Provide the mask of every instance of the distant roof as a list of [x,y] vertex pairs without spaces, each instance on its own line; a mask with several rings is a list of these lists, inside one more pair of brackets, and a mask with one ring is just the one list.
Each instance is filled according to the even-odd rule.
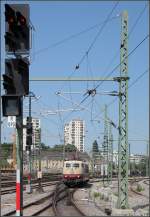
[[[71,160],[73,163],[82,162],[84,161],[81,160]],[[70,161],[70,160],[69,160],[65,160],[66,164],[67,162],[71,162]]]
[[[43,150],[41,153],[42,160],[43,159],[58,159],[56,160],[61,159],[59,160],[63,159],[63,152],[53,151],[47,150]],[[77,152],[78,159],[81,160],[90,160],[90,156],[85,152]],[[76,153],[74,152],[65,152],[65,160],[71,160],[75,159]]]

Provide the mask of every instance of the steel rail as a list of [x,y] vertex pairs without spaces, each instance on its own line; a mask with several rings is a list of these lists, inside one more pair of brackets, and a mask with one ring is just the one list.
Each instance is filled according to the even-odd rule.
[[[1,189],[1,193],[2,195],[16,192],[16,187],[11,188],[2,190]],[[42,187],[53,186],[51,185],[56,185],[56,182],[58,182],[57,180],[54,184],[53,182],[51,183],[44,183],[43,182]],[[34,184],[36,185],[33,185],[33,189],[37,189],[38,188],[38,184]],[[26,188],[24,185],[23,190],[26,190]]]
[[[144,197],[149,199],[149,197],[141,193],[142,193],[137,191],[133,188],[133,185],[135,182],[138,182],[146,179],[140,179],[140,180],[133,180],[133,181],[131,181],[130,191],[134,192],[136,194]],[[146,178],[147,179],[147,178]]]
[[75,193],[77,189],[74,189],[71,193],[70,191],[71,196],[70,194],[71,198],[70,197],[71,201],[71,204],[77,211],[81,216],[87,216],[85,214],[78,206],[75,202],[74,199],[74,193]]
[[[48,199],[52,197],[54,193],[53,191],[52,193],[51,193],[48,195],[42,198],[27,204],[23,206],[23,209],[25,209],[31,206],[37,204],[35,203],[39,203],[46,199]],[[16,210],[13,210],[9,212],[1,216],[11,216],[16,213]]]

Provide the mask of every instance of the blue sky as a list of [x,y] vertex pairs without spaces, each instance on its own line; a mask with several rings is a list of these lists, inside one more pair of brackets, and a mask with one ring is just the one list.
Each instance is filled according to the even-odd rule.
[[[121,25],[121,12],[127,9],[129,18],[129,33],[136,21],[139,15],[146,5],[146,1],[120,1],[112,15],[113,19],[108,22],[89,53],[88,60],[85,58],[79,69],[74,72],[75,67],[80,61],[94,39],[102,25],[102,24],[76,37],[54,46],[54,44],[97,24],[103,23],[109,13],[112,9],[116,1],[58,1],[3,1],[1,11],[2,19],[1,23],[3,35],[4,33],[4,9],[3,4],[7,2],[10,3],[29,3],[30,7],[30,19],[35,29],[33,33],[32,41],[30,73],[30,78],[39,77],[66,77],[70,75],[80,77],[105,77],[120,61],[119,53]],[[63,128],[64,124],[72,119],[77,118],[84,119],[86,124],[85,150],[90,151],[93,140],[97,139],[100,146],[103,140],[104,122],[100,117],[104,117],[103,109],[105,104],[109,104],[115,97],[97,94],[94,98],[90,97],[81,105],[89,110],[60,113],[62,114],[42,116],[45,110],[49,110],[66,109],[75,107],[75,103],[80,103],[87,88],[91,88],[99,82],[30,82],[30,90],[40,97],[38,101],[33,101],[32,105],[33,111],[32,116],[41,118],[42,132],[42,141],[48,145],[52,146],[61,143],[60,139],[63,139]],[[149,73],[146,73],[138,82],[129,89],[129,139],[148,139],[149,99]],[[142,73],[149,68],[148,59],[148,55],[149,39],[144,41],[134,53],[129,57],[128,66],[128,73],[130,78],[129,85]],[[137,46],[149,32],[148,25],[149,12],[147,6],[132,32],[129,38],[129,42],[128,46],[129,52]],[[146,142],[142,141],[129,141],[131,145],[131,152],[136,153],[146,153]],[[118,125],[118,99],[112,105],[108,106],[108,116]],[[99,92],[118,90],[118,84],[113,82],[105,82],[96,90]],[[2,141],[10,141],[13,130],[7,128],[7,119],[2,125]],[[78,91],[81,94],[63,94],[69,101],[55,94],[57,91],[70,92],[70,88],[72,92]],[[4,70],[4,46],[2,46],[2,61],[1,65],[2,73]],[[110,76],[114,77],[119,75],[119,68]],[[118,137],[117,130],[113,129],[113,135],[116,140]],[[24,108],[28,108],[28,99],[24,99]],[[95,115],[101,123],[92,120]],[[117,149],[117,142],[114,142],[114,149]],[[112,60],[117,53],[116,59]],[[2,44],[4,44],[3,36],[2,38]],[[28,114],[24,112],[24,117]],[[71,104],[70,100],[74,101]]]

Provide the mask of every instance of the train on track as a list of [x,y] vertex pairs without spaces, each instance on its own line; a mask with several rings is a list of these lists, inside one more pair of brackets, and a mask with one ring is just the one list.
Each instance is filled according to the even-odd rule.
[[63,173],[63,182],[67,185],[74,185],[87,183],[89,180],[89,168],[88,163],[85,162],[80,160],[69,160],[64,162]]

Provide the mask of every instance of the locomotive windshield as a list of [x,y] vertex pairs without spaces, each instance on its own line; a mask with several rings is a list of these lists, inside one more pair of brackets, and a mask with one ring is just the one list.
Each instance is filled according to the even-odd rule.
[[70,163],[66,163],[66,168],[72,167],[71,166],[71,164]]
[[74,163],[73,166],[73,167],[78,168],[79,168],[79,164],[78,163]]
[[80,164],[79,166],[79,163],[66,163],[65,167],[67,168],[71,168],[69,167],[74,168],[79,168]]

